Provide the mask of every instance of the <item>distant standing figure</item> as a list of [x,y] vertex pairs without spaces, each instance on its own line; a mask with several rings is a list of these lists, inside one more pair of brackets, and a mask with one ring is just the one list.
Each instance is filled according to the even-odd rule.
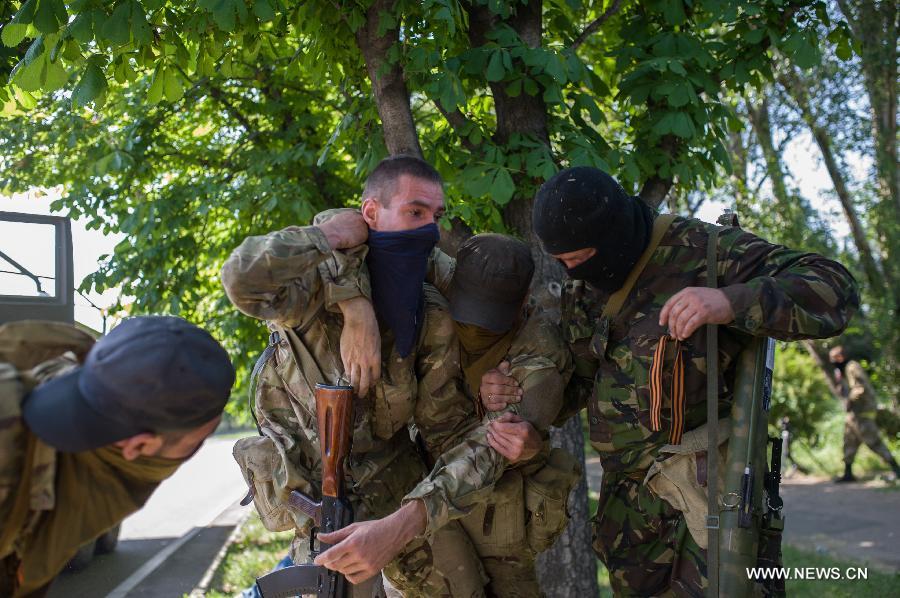
[[844,456],[845,470],[843,476],[836,478],[835,482],[853,482],[857,479],[852,472],[852,465],[861,442],[865,444],[888,463],[896,476],[900,479],[900,466],[882,440],[875,422],[877,407],[874,391],[867,375],[858,361],[847,360],[842,346],[835,346],[829,353],[830,362],[835,367],[835,376],[841,386],[841,394],[845,399],[846,415],[844,433]]

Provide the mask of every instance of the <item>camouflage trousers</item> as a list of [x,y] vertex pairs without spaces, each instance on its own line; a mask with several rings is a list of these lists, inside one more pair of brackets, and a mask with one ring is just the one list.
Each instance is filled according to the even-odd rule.
[[616,596],[685,596],[703,598],[707,584],[706,551],[700,548],[693,539],[680,512],[652,494],[642,481],[617,472],[604,472],[597,511],[592,520],[592,537],[594,551],[609,571],[611,586]]
[[890,451],[883,441],[876,423],[872,418],[849,413],[845,419],[844,438],[844,462],[851,465],[855,459],[859,447],[864,443],[874,452],[887,462],[891,463],[893,459]]

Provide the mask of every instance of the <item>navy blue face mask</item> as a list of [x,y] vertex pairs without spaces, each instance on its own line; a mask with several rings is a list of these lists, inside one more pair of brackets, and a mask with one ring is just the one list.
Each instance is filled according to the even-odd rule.
[[440,237],[438,226],[432,223],[412,230],[384,232],[370,230],[367,244],[369,248],[366,260],[370,275],[375,312],[381,321],[394,332],[397,352],[404,359],[411,351],[417,339],[423,318],[424,303],[423,284],[425,279],[428,258]]

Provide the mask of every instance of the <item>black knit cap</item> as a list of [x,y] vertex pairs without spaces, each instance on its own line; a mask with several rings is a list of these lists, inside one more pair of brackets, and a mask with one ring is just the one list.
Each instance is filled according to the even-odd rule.
[[97,448],[142,433],[187,430],[210,421],[222,412],[235,379],[235,373],[227,353],[209,333],[181,318],[165,316],[145,316],[126,319],[91,348],[83,365],[69,373],[39,385],[24,399],[23,416],[29,429],[45,443],[63,452],[77,452]]
[[488,233],[472,236],[460,246],[456,259],[456,265],[449,292],[451,315],[455,321],[474,325],[496,332],[505,332],[511,328],[528,293],[535,266],[527,243],[505,235]]

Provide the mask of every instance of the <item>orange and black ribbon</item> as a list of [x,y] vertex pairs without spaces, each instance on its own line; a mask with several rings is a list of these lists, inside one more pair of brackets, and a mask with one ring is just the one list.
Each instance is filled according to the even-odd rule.
[[669,438],[669,443],[675,445],[680,444],[684,430],[685,395],[684,388],[684,361],[680,342],[665,334],[659,341],[653,359],[650,374],[651,407],[650,416],[651,430],[656,431],[661,430],[661,417],[663,390],[663,369],[665,361],[666,349],[669,340],[675,340],[675,360],[672,374],[671,397],[671,419],[672,423]]

